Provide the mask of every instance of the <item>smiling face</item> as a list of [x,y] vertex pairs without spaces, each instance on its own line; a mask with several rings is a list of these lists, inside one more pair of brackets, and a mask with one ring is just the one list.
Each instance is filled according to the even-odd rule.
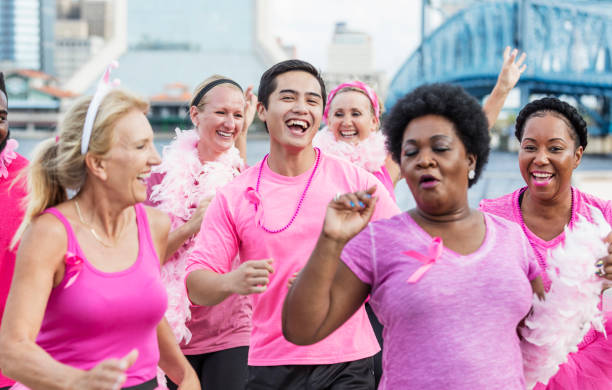
[[367,139],[373,131],[376,131],[378,123],[373,113],[371,102],[365,94],[355,91],[348,91],[339,93],[335,96],[330,104],[329,117],[328,121],[330,129],[335,136],[336,140],[356,144],[363,140]]
[[114,128],[114,133],[110,151],[103,158],[106,178],[105,185],[112,189],[113,194],[121,203],[132,204],[146,201],[147,197],[146,179],[150,174],[152,167],[161,163],[161,159],[153,143],[153,131],[144,113],[134,109],[129,112],[117,121]]
[[312,144],[312,140],[319,128],[323,110],[323,102],[320,84],[314,76],[304,71],[290,71],[278,75],[275,79],[276,89],[269,95],[267,108],[260,102],[258,106],[258,114],[260,119],[265,122],[270,136],[271,148],[280,147],[296,151],[300,151]]
[[196,127],[200,138],[198,145],[198,149],[200,153],[200,157],[206,159],[213,159],[220,154],[228,150],[232,147],[244,124],[244,114],[245,102],[243,94],[236,88],[229,85],[220,84],[211,89],[203,98],[205,102],[204,106],[201,110],[194,106],[190,107],[190,113],[192,121]]
[[476,159],[473,154],[467,154],[464,145],[457,135],[454,124],[442,116],[434,115],[426,115],[410,121],[405,130],[402,141],[401,158],[401,171],[416,201],[418,208],[431,215],[444,215],[458,208],[467,206],[468,173],[470,169],[475,169]]
[[4,140],[8,133],[8,104],[7,99],[3,92],[0,92],[0,144]]
[[566,121],[562,119],[556,114],[544,113],[540,115],[531,117],[525,124],[518,157],[520,170],[524,180],[529,188],[530,194],[542,200],[549,200],[570,189],[573,170],[579,165],[583,151],[582,147],[576,147],[576,142],[572,136],[572,130]]

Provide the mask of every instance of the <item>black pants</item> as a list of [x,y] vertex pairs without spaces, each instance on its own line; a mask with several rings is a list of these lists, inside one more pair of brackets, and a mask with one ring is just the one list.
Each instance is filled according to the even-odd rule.
[[154,378],[146,382],[142,383],[138,385],[128,387],[124,387],[123,390],[153,390],[157,388],[158,387],[158,383],[156,378]]
[[[244,390],[248,373],[247,367],[248,351],[248,346],[243,346],[215,352],[197,355],[186,355],[186,357],[196,372],[200,380],[202,390]],[[168,379],[168,389],[175,390],[179,387]]]
[[383,338],[383,327],[375,315],[372,309],[368,303],[366,303],[365,306],[370,322],[375,334],[381,348],[381,351],[374,356],[374,372],[376,388],[378,388],[379,383],[382,375],[382,360]]
[[[123,390],[153,390],[157,388],[158,387],[158,383],[156,378],[138,385],[128,387],[124,387]],[[0,390],[9,390],[11,386],[7,386],[9,387],[4,387],[0,388]]]
[[326,365],[294,365],[272,366],[248,366],[249,375],[246,390],[275,390],[279,389],[288,390],[298,389],[303,390],[371,390],[375,389],[373,365],[372,357],[350,362]]

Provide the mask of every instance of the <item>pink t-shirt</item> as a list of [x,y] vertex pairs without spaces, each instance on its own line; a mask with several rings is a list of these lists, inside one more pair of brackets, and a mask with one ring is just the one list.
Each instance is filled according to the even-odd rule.
[[[216,306],[190,306],[191,319],[185,322],[192,335],[189,342],[181,341],[180,347],[185,355],[197,355],[219,351],[242,346],[248,346],[250,341],[252,306],[250,297],[246,296],[232,295]],[[168,261],[176,261],[179,256],[188,256],[194,245],[195,240],[189,238],[182,246],[182,250],[174,254]],[[149,195],[155,186],[162,182],[164,175],[159,173],[153,173],[147,182]],[[187,222],[173,213],[168,213],[171,219],[173,230]],[[159,205],[149,200],[148,204],[154,207]],[[184,289],[181,283],[183,293]]]
[[[24,208],[22,203],[27,194],[26,181],[24,180],[18,182],[13,185],[13,182],[22,169],[27,166],[28,160],[18,154],[7,167],[8,176],[4,177],[0,176],[0,203],[2,211],[0,214],[0,322],[1,322],[7,297],[9,292],[15,264],[16,253],[16,249],[9,250],[10,243],[23,218],[24,212]],[[15,382],[8,378],[4,377],[0,370],[0,388],[11,385]]]
[[[524,222],[520,208],[520,201],[521,195],[527,188],[526,186],[511,193],[495,199],[485,199],[480,202],[480,209],[502,217],[518,224],[522,229],[529,242],[535,251],[541,269],[546,271],[547,267],[546,258],[548,252],[564,242],[565,238],[565,231],[550,241],[545,241],[532,232]],[[601,211],[606,221],[612,225],[612,201],[607,200],[603,200],[594,196],[580,191],[576,188],[572,187],[572,216],[568,227],[572,228],[577,215],[581,215],[585,217],[590,221],[592,220],[589,206],[595,207]],[[598,332],[592,328],[587,334],[579,347],[582,348],[594,341],[598,336]],[[541,275],[547,292],[550,288],[551,282],[544,271]],[[607,322],[612,326],[612,321]],[[608,317],[612,316],[609,312]]]
[[426,255],[432,239],[406,212],[388,220],[373,222],[347,244],[340,257],[359,279],[371,286],[371,298],[369,302],[384,327],[383,376],[378,389],[451,389],[456,390],[525,389],[517,326],[530,310],[532,299],[531,280],[537,276],[539,271],[533,252],[517,225],[496,216],[484,213],[486,228],[485,241],[475,253],[463,256],[444,247],[441,255],[416,283],[411,284],[406,281],[424,264],[403,252],[413,251]]
[[[187,271],[205,269],[220,273],[228,273],[232,268],[232,261],[238,253],[242,261],[272,258],[275,271],[270,275],[270,283],[266,292],[253,295],[253,327],[249,352],[249,366],[269,366],[299,364],[332,364],[360,359],[374,355],[380,349],[363,306],[341,327],[321,342],[310,346],[297,346],[285,340],[282,334],[281,313],[289,278],[305,266],[320,234],[327,206],[336,193],[362,190],[379,183],[373,175],[350,163],[322,153],[319,166],[313,177],[311,185],[305,196],[302,206],[293,223],[288,229],[276,234],[266,232],[257,225],[254,205],[246,196],[248,187],[256,188],[258,172],[262,166],[260,192],[262,200],[264,226],[270,229],[277,229],[286,225],[291,218],[314,167],[299,176],[287,177],[274,172],[265,164],[260,163],[250,168],[232,182],[219,191],[207,210],[202,229],[196,238],[195,248],[191,254]],[[379,190],[374,219],[387,218],[400,212],[385,190]]]
[[385,165],[382,165],[379,171],[373,172],[374,176],[384,185],[393,200],[396,201],[396,199],[394,191],[394,184],[392,179]]

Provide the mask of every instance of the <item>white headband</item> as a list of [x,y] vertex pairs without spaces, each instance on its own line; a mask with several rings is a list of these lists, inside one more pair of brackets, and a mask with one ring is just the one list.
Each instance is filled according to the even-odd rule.
[[99,108],[105,96],[114,88],[120,84],[119,80],[117,79],[110,81],[110,74],[113,69],[118,67],[118,61],[113,61],[108,66],[98,84],[94,95],[89,105],[83,127],[81,146],[81,154],[83,155],[87,153],[95,119]]

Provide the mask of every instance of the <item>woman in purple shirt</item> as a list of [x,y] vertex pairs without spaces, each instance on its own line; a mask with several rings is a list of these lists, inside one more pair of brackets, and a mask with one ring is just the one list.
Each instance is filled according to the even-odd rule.
[[384,327],[383,375],[379,389],[525,389],[517,326],[530,310],[533,293],[543,291],[534,254],[517,225],[504,219],[470,208],[466,189],[477,181],[490,152],[487,120],[478,102],[457,86],[439,84],[420,87],[396,103],[384,125],[389,149],[414,197],[417,207],[392,218],[367,224],[375,206],[374,188],[338,196],[329,203],[321,235],[308,263],[287,295],[283,315],[283,330],[286,338],[297,344],[312,344],[326,337],[348,319],[370,294],[370,303]]

